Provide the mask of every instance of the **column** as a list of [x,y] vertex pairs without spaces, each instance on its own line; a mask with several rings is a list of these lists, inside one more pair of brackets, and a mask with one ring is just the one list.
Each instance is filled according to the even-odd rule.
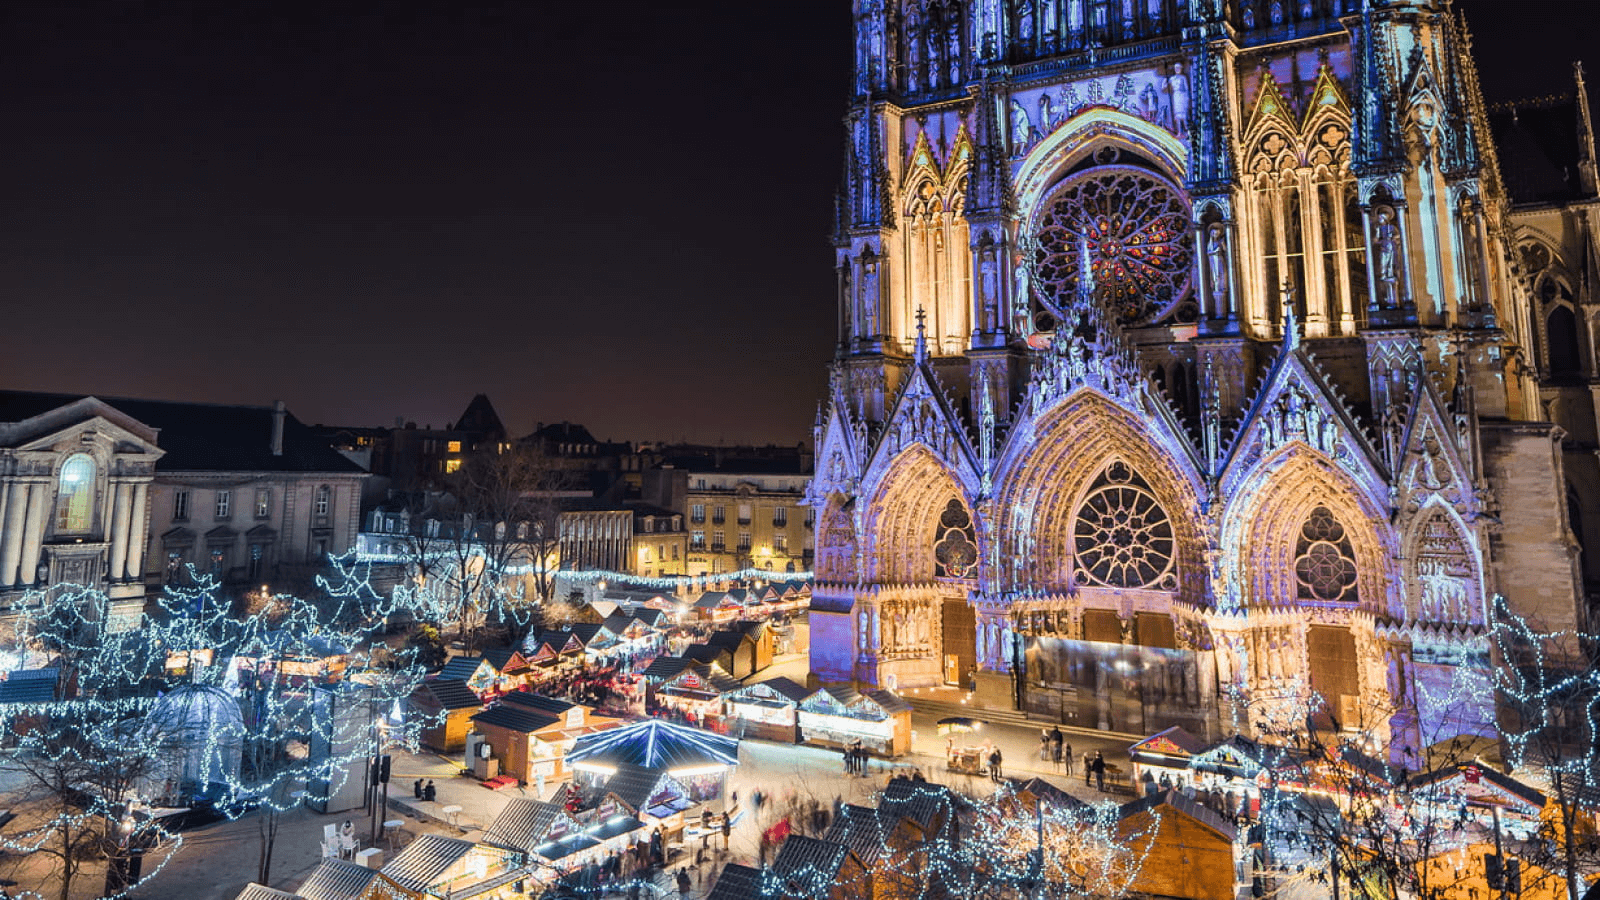
[[0,506],[4,513],[4,520],[0,527],[0,587],[8,587],[17,583],[17,572],[21,554],[23,515],[27,501],[26,485],[7,481],[3,486],[5,493],[4,502]]
[[44,526],[48,513],[43,502],[47,493],[46,485],[41,483],[27,484],[28,507],[24,529],[22,553],[20,564],[20,584],[29,585],[36,584]]
[[114,484],[114,501],[111,527],[109,531],[111,544],[109,580],[114,583],[124,580],[128,545],[130,538],[130,517],[129,513],[131,486],[123,481]]
[[130,536],[126,566],[129,579],[136,581],[143,581],[143,562],[148,540],[148,482],[141,482],[134,485],[130,512]]
[[1302,169],[1295,172],[1301,203],[1301,254],[1303,287],[1302,292],[1306,308],[1305,333],[1307,337],[1327,337],[1330,333],[1330,312],[1327,296],[1327,286],[1324,282],[1322,228],[1320,219],[1321,191],[1313,179],[1311,169]]

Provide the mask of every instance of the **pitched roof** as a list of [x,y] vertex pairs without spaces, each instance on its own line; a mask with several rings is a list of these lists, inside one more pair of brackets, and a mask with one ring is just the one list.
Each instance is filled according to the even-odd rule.
[[498,672],[503,672],[512,658],[517,652],[517,648],[501,647],[485,649],[482,653],[482,657]]
[[812,693],[808,688],[784,676],[779,676],[759,682],[750,682],[745,685],[746,690],[758,686],[765,686],[781,696],[797,703]]
[[663,775],[662,770],[646,768],[630,764],[624,763],[618,765],[616,771],[607,781],[601,791],[605,794],[613,794],[633,811],[637,812],[645,809]]
[[762,892],[762,873],[753,867],[730,863],[725,865],[714,886],[706,895],[704,900],[758,900],[764,896]]
[[1038,777],[1033,777],[1014,786],[1017,794],[1025,793],[1056,807],[1064,809],[1076,809],[1086,807],[1087,803],[1053,784]]
[[888,841],[894,825],[886,822],[876,809],[846,804],[841,808],[823,838],[828,841],[845,845],[865,864],[871,867],[888,849]]
[[476,673],[483,661],[483,657],[471,656],[458,656],[450,659],[439,673],[438,678],[456,679],[466,682]]
[[782,881],[789,892],[808,898],[819,898],[827,895],[852,853],[846,845],[792,833],[784,842],[772,866],[773,871]]
[[647,719],[616,728],[579,737],[566,757],[568,763],[585,762],[616,766],[626,763],[648,768],[673,769],[711,765],[737,765],[739,740],[655,719]]
[[502,695],[499,699],[501,703],[509,703],[526,709],[552,715],[559,716],[578,705],[564,699],[554,698],[528,691],[518,690]]
[[879,805],[879,812],[894,819],[907,819],[916,824],[926,833],[948,821],[954,805],[954,798],[948,788],[934,783],[917,781],[904,777],[898,776],[891,779],[883,792]]
[[361,894],[376,874],[376,870],[347,861],[336,859],[325,859],[314,868],[305,880],[297,889],[296,893],[307,900],[351,900]]
[[648,679],[655,680],[667,680],[675,677],[696,661],[680,656],[662,656],[654,659],[644,671],[643,675]]
[[236,896],[235,900],[298,900],[297,895],[268,887],[257,883],[250,883]]
[[423,683],[417,690],[430,692],[441,708],[446,710],[475,709],[483,706],[482,701],[466,682],[458,678],[437,677]]
[[382,874],[402,887],[412,891],[420,891],[432,884],[452,865],[472,850],[475,844],[470,841],[428,833],[421,833],[411,843],[380,870]]
[[503,440],[507,433],[499,417],[486,394],[478,393],[472,398],[467,407],[455,424],[454,430],[479,434],[483,440]]
[[1129,748],[1130,753],[1143,752],[1190,756],[1203,752],[1208,746],[1202,739],[1179,726],[1173,726],[1138,741]]
[[875,689],[864,692],[863,696],[872,701],[887,713],[892,714],[902,712],[910,712],[913,708],[910,703],[897,695],[883,689]]
[[719,650],[730,651],[735,650],[744,643],[747,638],[745,634],[735,631],[716,631],[705,640],[706,645]]
[[[282,454],[273,455],[274,407],[190,403],[95,396],[100,401],[146,425],[160,430],[155,443],[166,453],[155,465],[158,472],[191,471],[290,471],[356,474],[365,470],[330,447],[328,443],[291,414],[284,414]],[[12,391],[0,391],[0,422],[24,421],[92,395]]]
[[1220,814],[1191,797],[1187,797],[1177,790],[1152,793],[1119,807],[1118,814],[1120,820],[1142,812],[1154,811],[1161,806],[1167,806],[1206,826],[1231,843],[1236,837],[1237,828]]
[[472,716],[471,720],[482,725],[498,726],[520,733],[531,733],[542,729],[561,721],[558,716],[546,714],[513,704],[497,703],[489,708]]
[[554,824],[567,816],[563,808],[556,804],[520,798],[512,798],[495,819],[481,840],[486,843],[524,852],[531,852],[533,848],[546,841],[546,837]]

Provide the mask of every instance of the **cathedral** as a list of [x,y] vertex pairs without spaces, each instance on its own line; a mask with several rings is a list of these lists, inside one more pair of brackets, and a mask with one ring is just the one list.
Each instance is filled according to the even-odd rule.
[[840,339],[815,427],[816,572],[811,668],[822,681],[902,690],[950,685],[973,690],[976,706],[1020,708],[1043,720],[1135,734],[1177,725],[1203,736],[1269,729],[1276,716],[1301,716],[1313,696],[1331,722],[1407,743],[1494,728],[1487,628],[1497,604],[1545,629],[1597,627],[1600,563],[1583,541],[1600,533],[1595,342],[1600,313],[1594,146],[1581,67],[1571,93],[1499,108],[1483,101],[1466,23],[1448,0],[854,0],[854,70],[835,234]]

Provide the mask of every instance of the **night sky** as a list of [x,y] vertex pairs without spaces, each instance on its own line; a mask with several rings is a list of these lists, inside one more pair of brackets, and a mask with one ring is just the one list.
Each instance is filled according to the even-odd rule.
[[[282,399],[305,422],[389,424],[399,417],[440,427],[485,391],[515,434],[541,421],[583,421],[601,438],[794,442],[807,437],[834,339],[834,289],[828,240],[851,55],[848,0],[792,2],[180,3],[129,0],[0,4],[0,162],[0,387],[256,404]],[[1570,65],[1600,38],[1591,0],[1477,0],[1465,4],[1477,38],[1485,92],[1490,101],[1571,89]]]

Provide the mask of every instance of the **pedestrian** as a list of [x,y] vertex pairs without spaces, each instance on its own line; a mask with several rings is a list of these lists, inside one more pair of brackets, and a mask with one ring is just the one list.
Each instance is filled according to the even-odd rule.
[[1096,751],[1093,766],[1098,790],[1104,792],[1105,772],[1106,766],[1103,755],[1100,751]]
[[434,802],[436,798],[436,787],[433,780],[429,779],[423,789],[423,799],[428,802]]
[[691,884],[690,877],[686,868],[680,868],[677,873],[676,878],[676,885],[680,898],[687,896]]
[[420,800],[423,798],[423,787],[424,783],[422,778],[416,780],[414,787],[414,798]]
[[989,767],[989,774],[992,781],[1000,782],[1000,767],[1002,759],[1000,750],[997,748],[992,749],[988,757]]
[[1052,757],[1052,746],[1051,735],[1049,731],[1045,729],[1041,729],[1039,752],[1039,760],[1048,762]]
[[722,823],[721,828],[723,840],[723,851],[729,850],[729,845],[731,834],[731,824],[729,815],[725,812],[722,817]]
[[1086,787],[1091,784],[1093,765],[1093,757],[1090,751],[1086,750],[1083,756],[1083,773]]
[[853,753],[851,747],[846,747],[842,749],[842,757],[844,764],[844,769],[847,774],[853,774]]
[[1069,777],[1073,774],[1074,756],[1074,751],[1069,742],[1060,749],[1060,755],[1065,775]]

